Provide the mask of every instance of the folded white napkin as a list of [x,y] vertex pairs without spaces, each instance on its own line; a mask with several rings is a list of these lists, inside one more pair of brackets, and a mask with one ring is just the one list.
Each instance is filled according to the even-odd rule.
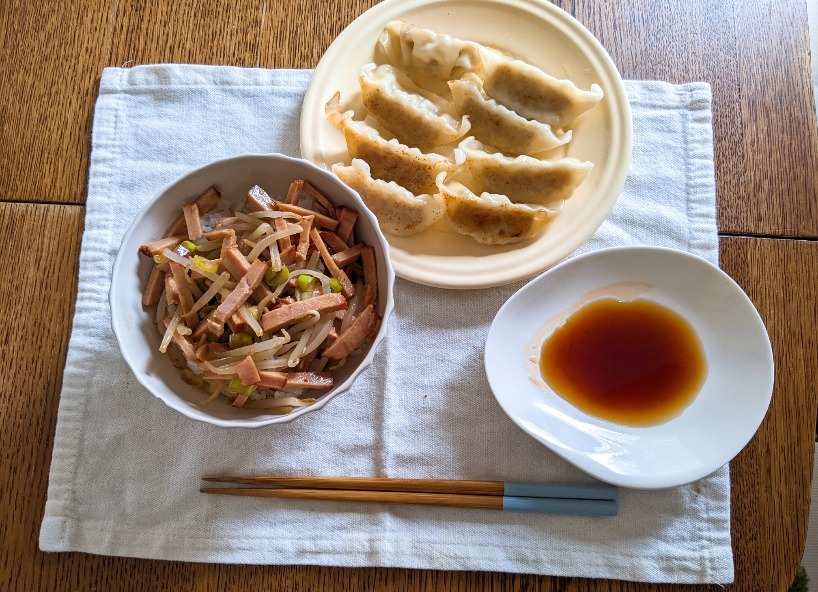
[[[187,419],[155,399],[136,382],[120,355],[111,331],[107,298],[112,263],[124,232],[143,203],[178,176],[213,159],[248,152],[298,154],[300,105],[312,72],[164,65],[104,70],[95,111],[86,222],[82,246],[76,310],[64,377],[46,507],[40,538],[41,549],[191,561],[490,570],[662,582],[729,582],[733,579],[727,466],[697,484],[661,491],[623,490],[617,518],[590,518],[436,508],[235,498],[199,494],[200,477],[209,474],[265,474],[521,480],[585,480],[589,478],[523,433],[504,414],[491,394],[483,371],[482,350],[490,323],[501,304],[523,284],[478,291],[445,291],[398,280],[388,338],[354,388],[321,411],[288,424],[255,430],[221,429]],[[659,82],[627,82],[633,112],[635,143],[630,173],[622,195],[608,219],[581,251],[617,245],[651,244],[683,249],[718,262],[709,85],[701,83],[675,86]]]

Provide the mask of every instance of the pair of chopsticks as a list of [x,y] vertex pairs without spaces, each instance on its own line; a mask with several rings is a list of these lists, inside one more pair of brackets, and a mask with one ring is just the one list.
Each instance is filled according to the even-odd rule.
[[618,487],[602,483],[557,483],[419,479],[364,478],[339,477],[286,477],[266,476],[259,477],[216,476],[202,478],[209,482],[239,484],[268,487],[238,488],[201,488],[202,493],[270,498],[403,504],[534,512],[583,516],[615,516],[618,510]]

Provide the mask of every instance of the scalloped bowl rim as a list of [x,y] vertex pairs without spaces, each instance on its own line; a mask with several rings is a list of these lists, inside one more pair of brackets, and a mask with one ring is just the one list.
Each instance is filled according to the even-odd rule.
[[[318,411],[339,395],[348,391],[360,374],[370,366],[379,345],[386,337],[388,321],[394,307],[393,293],[395,277],[389,254],[389,246],[380,229],[374,216],[366,207],[357,192],[343,184],[334,174],[319,167],[307,160],[276,153],[246,153],[241,155],[217,159],[191,170],[166,185],[140,209],[124,234],[112,267],[111,283],[108,295],[112,329],[122,356],[137,380],[148,392],[171,408],[194,420],[225,428],[237,427],[256,428],[274,424],[288,423],[307,414]],[[126,245],[131,244],[133,235],[156,205],[173,194],[177,188],[209,169],[251,158],[257,158],[289,161],[308,167],[337,187],[342,191],[346,191],[358,206],[358,212],[371,226],[383,251],[387,282],[384,288],[379,278],[379,299],[385,298],[385,306],[379,331],[363,358],[357,361],[357,366],[347,379],[328,393],[317,399],[313,405],[296,409],[288,414],[259,418],[222,419],[207,415],[206,408],[198,407],[199,413],[194,413],[190,405],[168,386],[166,392],[158,392],[147,380],[143,372],[136,367],[122,333],[116,322],[120,306],[116,297],[123,265]]]

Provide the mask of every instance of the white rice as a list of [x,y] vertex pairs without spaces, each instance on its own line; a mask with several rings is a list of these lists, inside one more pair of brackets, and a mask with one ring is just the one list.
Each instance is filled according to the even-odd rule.
[[[229,217],[233,217],[236,211],[247,214],[248,212],[242,201],[239,207],[224,195],[217,203],[215,207],[205,214],[200,217],[201,219],[202,231],[209,232],[213,230],[217,221],[222,218]],[[283,197],[279,195],[271,197],[277,201],[283,201]],[[323,210],[319,204],[315,204],[319,210]],[[314,199],[310,196],[307,196],[310,200]]]
[[222,197],[217,203],[215,207],[205,214],[201,216],[202,231],[209,232],[213,230],[217,221],[222,218],[233,216],[235,205],[226,197]]

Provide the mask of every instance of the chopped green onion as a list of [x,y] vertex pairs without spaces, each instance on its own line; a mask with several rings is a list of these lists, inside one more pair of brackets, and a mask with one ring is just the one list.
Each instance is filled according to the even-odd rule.
[[210,342],[218,342],[220,339],[220,337],[211,333],[207,333],[207,341]]
[[332,292],[337,293],[341,292],[343,289],[343,287],[341,283],[338,279],[333,277],[330,282],[330,287]]
[[167,262],[168,258],[164,255],[161,253],[157,253],[153,258],[156,264],[160,265]]
[[195,244],[189,240],[185,240],[180,244],[184,247],[191,253],[195,252],[196,248]]
[[255,388],[254,385],[246,386],[243,384],[240,378],[236,377],[231,380],[228,387],[229,390],[247,396],[249,396]]
[[298,276],[296,282],[298,289],[304,292],[311,292],[314,288],[316,281],[316,277],[309,275],[303,274]]
[[196,255],[193,258],[193,264],[200,269],[209,273],[217,273],[218,269],[218,264],[210,260],[200,256]]
[[229,338],[229,345],[230,349],[237,349],[241,347],[249,346],[253,343],[252,339],[249,334],[243,333],[232,333]]
[[288,281],[289,279],[289,270],[286,266],[276,273],[272,268],[268,269],[265,275],[265,280],[268,285],[272,287],[278,286]]
[[204,380],[189,369],[184,369],[181,373],[181,377],[184,382],[193,386],[198,387],[202,386]]

